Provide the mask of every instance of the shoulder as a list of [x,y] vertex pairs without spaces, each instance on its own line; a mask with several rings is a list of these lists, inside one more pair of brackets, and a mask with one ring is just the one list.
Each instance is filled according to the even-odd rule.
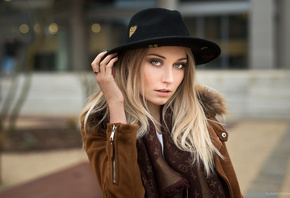
[[109,118],[104,110],[100,112],[93,112],[92,111],[85,121],[85,116],[84,115],[81,119],[81,129],[87,128],[86,129],[86,130],[91,131],[105,131],[107,127],[107,123],[109,123]]
[[207,117],[208,121],[208,130],[211,136],[214,137],[218,138],[221,142],[224,142],[228,140],[228,133],[221,123],[213,116],[209,116]]
[[198,84],[196,87],[196,92],[200,103],[203,108],[203,109],[208,120],[208,126],[209,132],[211,136],[215,136],[221,141],[227,141],[228,137],[228,133],[227,132],[223,126],[216,118],[216,116],[223,117],[228,113],[226,106],[226,101],[222,95],[222,94],[204,85]]

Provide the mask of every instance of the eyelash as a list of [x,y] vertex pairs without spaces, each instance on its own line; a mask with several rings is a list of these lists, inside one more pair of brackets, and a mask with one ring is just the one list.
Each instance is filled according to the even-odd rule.
[[[152,65],[157,67],[162,65],[163,62],[159,60],[153,59],[152,59],[149,61]],[[174,66],[175,67],[178,69],[182,69],[187,65],[184,63],[175,63]]]

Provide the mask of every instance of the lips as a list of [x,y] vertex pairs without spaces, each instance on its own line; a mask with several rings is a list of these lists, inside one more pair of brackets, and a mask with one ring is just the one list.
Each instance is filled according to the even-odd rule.
[[172,91],[168,89],[162,89],[158,90],[155,90],[156,93],[160,96],[165,97],[170,95]]
[[161,90],[157,90],[155,91],[167,93],[172,91],[168,89],[159,89]]

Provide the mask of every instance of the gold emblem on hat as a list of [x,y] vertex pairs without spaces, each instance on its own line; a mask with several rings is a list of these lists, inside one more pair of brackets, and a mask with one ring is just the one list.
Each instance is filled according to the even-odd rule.
[[129,38],[134,34],[138,26],[136,25],[132,26],[130,28],[129,34]]
[[147,46],[149,47],[147,48],[157,48],[158,46],[158,44],[153,44],[155,45],[151,44]]

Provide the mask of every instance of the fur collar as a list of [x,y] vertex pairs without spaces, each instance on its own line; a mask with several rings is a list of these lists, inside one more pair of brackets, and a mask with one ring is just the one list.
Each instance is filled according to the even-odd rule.
[[204,85],[198,84],[196,86],[196,91],[201,104],[203,107],[206,115],[214,115],[221,116],[221,117],[225,116],[228,112],[225,105],[225,100],[223,96],[218,92]]

